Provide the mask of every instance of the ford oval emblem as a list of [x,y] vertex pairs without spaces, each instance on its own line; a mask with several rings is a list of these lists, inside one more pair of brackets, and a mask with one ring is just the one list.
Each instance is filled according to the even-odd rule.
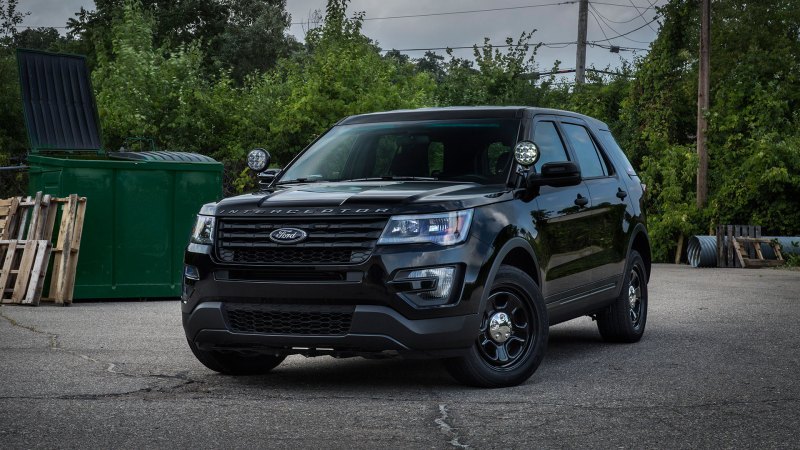
[[269,238],[274,242],[281,244],[289,244],[296,243],[302,241],[307,238],[307,233],[302,230],[294,228],[281,228],[270,233]]

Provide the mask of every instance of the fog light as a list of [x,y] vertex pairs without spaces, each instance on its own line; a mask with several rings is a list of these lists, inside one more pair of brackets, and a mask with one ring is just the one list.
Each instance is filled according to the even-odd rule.
[[185,265],[184,271],[184,275],[186,279],[195,280],[199,280],[200,278],[199,271],[197,267],[192,265]]
[[439,300],[449,298],[454,282],[454,276],[455,268],[451,267],[440,267],[436,268],[430,268],[415,270],[411,272],[407,275],[407,279],[413,280],[418,279],[423,280],[428,279],[434,281],[433,285],[433,289],[418,293],[421,298],[427,300]]
[[455,266],[436,267],[415,269],[408,269],[397,272],[393,279],[389,284],[397,294],[406,300],[418,306],[425,307],[444,305],[451,302],[451,295],[458,285],[458,272]]

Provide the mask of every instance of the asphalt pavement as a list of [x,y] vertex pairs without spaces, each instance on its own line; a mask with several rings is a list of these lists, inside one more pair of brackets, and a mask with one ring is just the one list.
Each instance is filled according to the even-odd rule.
[[0,448],[445,448],[799,448],[800,440],[800,272],[787,270],[695,269],[685,266],[655,265],[650,283],[650,305],[645,337],[637,344],[604,344],[590,318],[577,319],[551,328],[549,346],[543,364],[528,382],[515,388],[488,390],[462,387],[453,381],[436,361],[343,359],[291,357],[267,376],[234,378],[215,374],[196,361],[185,343],[177,301],[125,301],[79,302],[70,307],[0,306]]

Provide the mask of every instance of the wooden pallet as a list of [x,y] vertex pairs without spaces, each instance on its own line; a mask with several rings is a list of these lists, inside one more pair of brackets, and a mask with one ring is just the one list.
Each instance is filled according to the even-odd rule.
[[52,301],[58,304],[72,304],[75,278],[86,208],[86,198],[73,194],[66,198],[52,199],[53,203],[62,205],[62,214],[56,246],[52,249],[53,259],[53,267],[50,286],[46,297],[42,297],[42,301]]
[[51,247],[50,240],[0,240],[0,247],[5,255],[0,266],[0,303],[6,304],[10,303],[34,305],[38,305],[41,297],[41,292],[48,266]]
[[8,240],[14,231],[16,212],[18,208],[19,198],[13,197],[15,198],[4,199],[0,199],[0,240]]
[[[717,248],[717,267],[722,267],[739,268],[743,267],[741,262],[737,256],[734,244],[736,238],[761,238],[761,226],[755,225],[718,225],[716,230]],[[743,256],[750,259],[756,258],[755,247],[747,247],[746,252]]]
[[[744,268],[776,267],[784,264],[785,262],[782,256],[780,244],[763,238],[736,237],[732,240],[738,262]],[[773,260],[768,260],[764,258],[761,248],[762,243],[772,247],[775,253],[777,259]],[[750,257],[751,252],[755,254],[755,257]]]
[[[0,201],[0,302],[38,305],[41,300],[52,301],[58,304],[68,304],[72,302],[75,277],[85,214],[86,198],[74,194],[64,198],[54,198],[40,192],[34,197],[18,197]],[[52,254],[53,260],[49,288],[43,296],[45,280]],[[61,215],[55,246],[51,243],[59,210]]]

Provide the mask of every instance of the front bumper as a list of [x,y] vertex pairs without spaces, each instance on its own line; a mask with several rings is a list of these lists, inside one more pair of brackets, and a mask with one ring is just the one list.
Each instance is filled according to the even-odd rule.
[[202,349],[233,350],[254,350],[266,353],[287,354],[291,353],[349,355],[380,353],[410,354],[417,353],[439,356],[454,354],[469,347],[474,343],[479,325],[479,318],[477,314],[461,316],[414,320],[407,319],[390,308],[372,305],[356,305],[349,332],[343,335],[327,336],[280,334],[244,333],[231,331],[225,320],[223,302],[203,302],[191,313],[182,315],[186,336]]
[[[394,246],[378,247],[367,261],[358,265],[290,267],[227,265],[215,260],[210,247],[190,244],[185,255],[185,263],[198,268],[199,280],[185,280],[182,305],[183,323],[187,338],[203,349],[261,352],[275,354],[331,354],[336,355],[394,353],[409,356],[430,356],[439,357],[457,354],[472,346],[477,338],[481,318],[478,313],[488,272],[484,259],[490,252],[490,247],[476,239],[469,239],[466,243],[452,248]],[[225,305],[274,305],[309,309],[331,307],[351,307],[352,317],[346,332],[329,335],[285,332],[275,333],[238,329],[231,325]],[[459,281],[446,305],[423,307],[415,304],[391,282],[396,274],[408,268],[457,265]]]

